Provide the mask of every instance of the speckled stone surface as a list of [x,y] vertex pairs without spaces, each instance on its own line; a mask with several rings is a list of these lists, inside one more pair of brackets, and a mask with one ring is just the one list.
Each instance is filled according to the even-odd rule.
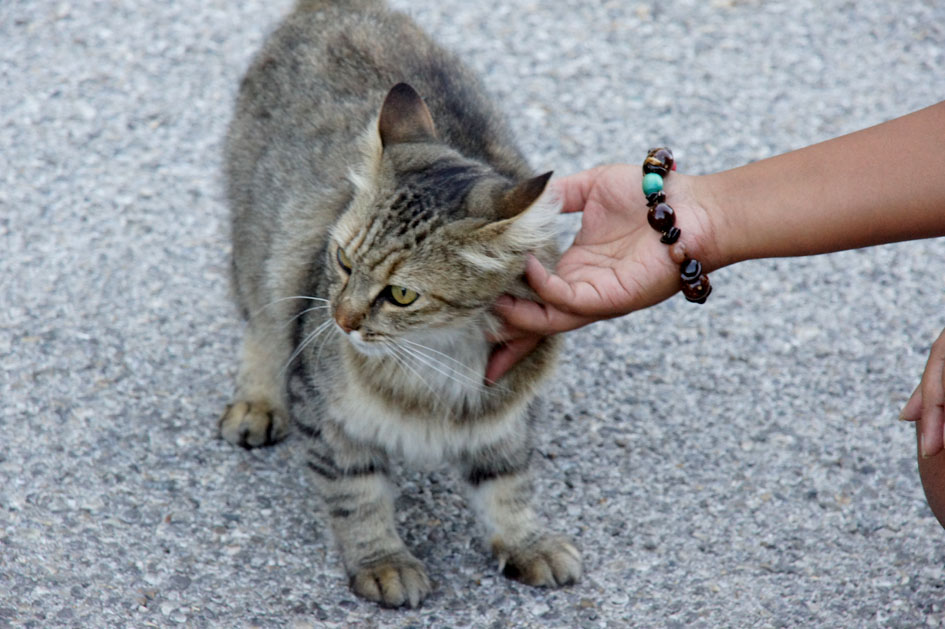
[[[754,261],[712,273],[715,292],[702,308],[675,298],[655,308],[569,334],[568,357],[548,395],[552,412],[537,442],[541,510],[583,547],[587,572],[581,584],[560,591],[535,590],[503,579],[475,542],[472,519],[451,473],[398,470],[400,529],[435,580],[435,592],[419,611],[381,610],[350,595],[311,483],[294,460],[292,443],[246,453],[215,438],[215,421],[232,390],[241,324],[227,294],[228,242],[219,170],[221,141],[239,78],[254,50],[288,7],[288,2],[185,0],[172,3],[5,1],[0,4],[0,489],[0,627],[782,627],[909,627],[945,625],[945,533],[928,512],[916,474],[912,430],[895,419],[921,373],[929,346],[945,323],[945,241],[924,241],[803,259]],[[939,3],[705,1],[642,2],[395,0],[485,77],[536,169],[564,174],[607,161],[639,162],[651,144],[670,144],[686,172],[703,173],[734,166],[887,120],[944,98],[945,5]]]

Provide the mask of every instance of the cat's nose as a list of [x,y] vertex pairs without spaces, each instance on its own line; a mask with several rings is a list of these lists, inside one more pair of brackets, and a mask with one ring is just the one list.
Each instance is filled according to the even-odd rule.
[[339,326],[346,334],[351,332],[357,328],[353,326],[346,320],[340,320],[342,321],[337,321]]
[[336,323],[346,334],[358,329],[360,326],[363,319],[363,314],[359,312],[349,310],[341,306],[336,310],[335,317]]

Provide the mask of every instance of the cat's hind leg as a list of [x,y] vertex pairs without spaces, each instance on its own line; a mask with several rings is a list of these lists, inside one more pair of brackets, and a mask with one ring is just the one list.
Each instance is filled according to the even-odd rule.
[[462,460],[463,475],[468,487],[470,502],[486,531],[486,541],[499,563],[499,568],[506,576],[534,586],[560,586],[575,583],[582,575],[582,560],[578,550],[567,538],[549,531],[542,525],[532,506],[533,486],[529,470],[530,450],[525,425],[521,427],[516,436],[467,453]]
[[[219,430],[222,437],[232,444],[247,448],[253,448],[272,444],[287,436],[289,429],[289,416],[287,412],[284,372],[284,363],[288,354],[288,340],[277,326],[266,325],[262,319],[255,319],[247,326],[242,353],[242,359],[237,381],[236,394],[232,403],[227,406],[219,421]],[[267,330],[279,332],[267,334]]]

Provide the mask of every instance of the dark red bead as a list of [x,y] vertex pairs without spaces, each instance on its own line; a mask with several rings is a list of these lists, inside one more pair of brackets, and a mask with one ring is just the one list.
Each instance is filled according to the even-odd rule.
[[665,203],[660,203],[649,209],[647,218],[651,227],[657,231],[664,233],[675,225],[675,214],[672,207]]
[[653,207],[658,204],[665,202],[666,198],[665,192],[661,189],[660,191],[654,192],[646,196],[647,203],[648,207]]
[[664,147],[651,149],[648,153],[643,164],[643,174],[656,173],[665,178],[674,166],[674,158],[671,150]]
[[691,302],[698,303],[705,303],[712,289],[707,275],[703,274],[694,280],[686,282],[683,282],[682,291],[686,299]]

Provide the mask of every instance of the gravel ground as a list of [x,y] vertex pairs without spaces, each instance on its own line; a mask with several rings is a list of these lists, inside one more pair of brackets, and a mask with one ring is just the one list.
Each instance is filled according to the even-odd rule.
[[[420,611],[381,610],[350,595],[312,486],[293,458],[293,443],[246,453],[215,438],[215,422],[232,389],[241,324],[227,295],[227,216],[219,177],[221,140],[239,77],[262,38],[288,8],[288,2],[194,0],[140,5],[102,0],[4,0],[0,7],[0,391],[0,626],[422,627],[938,626],[945,623],[945,535],[929,513],[916,476],[911,428],[895,420],[921,371],[929,345],[945,324],[944,241],[926,241],[810,258],[750,262],[713,273],[714,296],[704,308],[676,299],[635,315],[572,333],[567,360],[548,394],[553,412],[538,441],[541,508],[583,547],[587,573],[580,585],[557,591],[531,589],[505,580],[473,541],[473,523],[451,473],[399,471],[401,529],[436,581],[435,592]],[[568,173],[605,161],[639,162],[650,144],[671,144],[687,172],[708,172],[745,163],[895,117],[945,98],[945,4],[931,0],[904,3],[731,0],[659,2],[394,0],[486,77],[536,168]],[[890,177],[909,160],[890,154]]]

